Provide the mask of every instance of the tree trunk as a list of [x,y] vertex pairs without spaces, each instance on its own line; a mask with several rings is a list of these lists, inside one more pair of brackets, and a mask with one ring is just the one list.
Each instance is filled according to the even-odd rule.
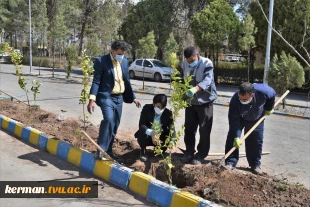
[[[13,43],[12,32],[10,34],[10,45],[13,46]],[[16,48],[15,47],[15,49],[16,49]]]
[[92,10],[90,9],[92,9],[90,4],[90,0],[84,0],[84,7],[85,9],[83,17],[82,27],[81,29],[79,46],[78,55],[81,56],[83,47],[83,42],[85,30],[88,20],[90,14]]
[[250,53],[251,49],[251,45],[248,50],[248,74],[247,81],[250,82],[250,67],[251,55]]
[[17,50],[17,32],[15,30],[15,47]]
[[250,51],[250,57],[248,57],[250,62],[250,82],[253,83],[254,83],[255,79],[255,78],[259,78],[257,77],[255,77],[254,74],[254,69],[255,55],[256,51],[254,47],[253,49],[251,46]]
[[53,39],[52,51],[53,55],[53,65],[52,76],[54,79],[54,75],[55,63],[55,44]]

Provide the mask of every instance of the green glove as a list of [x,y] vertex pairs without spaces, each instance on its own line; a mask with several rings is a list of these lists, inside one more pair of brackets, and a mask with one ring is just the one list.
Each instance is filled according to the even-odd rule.
[[196,87],[194,87],[188,90],[194,95],[197,91]]
[[233,146],[237,148],[240,148],[242,145],[241,141],[240,143],[240,139],[241,138],[237,137],[233,139],[235,140],[234,141]]
[[273,109],[269,111],[267,110],[265,110],[265,115],[267,115],[267,116],[272,114],[274,111],[274,109]]
[[189,89],[186,93],[183,98],[183,100],[187,100],[193,97],[193,96],[197,91],[196,87],[192,87],[194,88]]

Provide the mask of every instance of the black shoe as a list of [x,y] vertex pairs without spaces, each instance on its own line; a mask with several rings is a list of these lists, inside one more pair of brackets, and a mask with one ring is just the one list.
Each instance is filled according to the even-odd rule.
[[114,160],[119,160],[120,158],[120,157],[116,155],[111,152],[112,153],[106,153]]
[[200,157],[196,155],[195,154],[193,161],[192,159],[191,164],[196,165],[198,165],[203,164],[201,163],[205,160]]
[[231,164],[227,164],[224,166],[225,170],[226,170],[230,171],[235,169],[236,168],[231,165]]
[[94,156],[95,159],[100,160],[104,157],[102,153],[100,151],[96,151],[95,155]]
[[251,168],[251,172],[254,174],[259,175],[263,175],[264,174],[260,167],[254,166],[252,167]]
[[181,162],[186,163],[187,163],[193,160],[194,156],[193,154],[184,154],[184,156],[180,158]]
[[143,149],[141,149],[140,152],[140,159],[142,162],[146,162],[148,159],[147,152],[145,148]]

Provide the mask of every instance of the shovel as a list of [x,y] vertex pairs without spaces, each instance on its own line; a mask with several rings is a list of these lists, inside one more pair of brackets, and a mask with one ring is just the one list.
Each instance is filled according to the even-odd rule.
[[[253,127],[240,139],[240,143],[244,143],[243,142],[261,122],[265,119],[266,115],[262,116],[264,117],[261,117]],[[222,161],[223,161],[233,153],[236,148],[237,147],[233,147],[217,164],[218,167],[222,167],[224,168],[226,167],[221,165]],[[290,91],[288,89],[277,101],[274,106],[274,108],[285,98]]]
[[[223,156],[226,154],[224,153],[208,153],[208,156]],[[186,150],[179,147],[177,148],[180,149],[184,155],[186,152]],[[267,155],[271,154],[271,152],[262,152],[262,155]],[[238,154],[243,156],[247,154],[244,152],[238,152],[240,153]]]
[[96,147],[105,157],[106,158],[111,161],[116,162],[113,158],[110,157],[112,156],[110,156],[96,143],[86,132],[82,130],[81,132],[92,142],[92,145],[93,143]]

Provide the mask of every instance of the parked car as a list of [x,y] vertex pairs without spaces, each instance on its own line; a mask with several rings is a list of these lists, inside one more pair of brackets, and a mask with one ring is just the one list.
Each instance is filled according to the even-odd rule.
[[231,55],[227,55],[225,58],[225,61],[230,62],[240,62],[240,57]]
[[136,59],[129,67],[129,75],[132,80],[136,77],[143,77],[143,73],[145,78],[149,78],[153,79],[158,82],[160,82],[163,80],[169,80],[171,79],[171,75],[174,71],[173,69],[162,62],[158,60],[154,59]]

